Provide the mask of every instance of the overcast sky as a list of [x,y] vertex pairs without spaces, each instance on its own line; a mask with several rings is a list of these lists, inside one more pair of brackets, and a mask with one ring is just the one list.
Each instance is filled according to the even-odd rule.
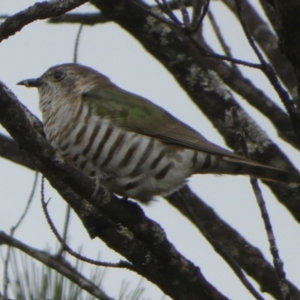
[[[115,24],[111,23],[92,27],[84,27],[80,41],[78,62],[94,68],[107,76],[120,87],[145,97],[161,106],[197,130],[214,143],[226,147],[222,139],[207,120],[191,102],[169,73],[132,38]],[[43,21],[36,21],[0,44],[0,78],[35,115],[41,118],[41,114],[38,108],[38,91],[15,85],[21,80],[39,76],[51,66],[72,61],[74,42],[79,25],[50,25]],[[230,299],[253,299],[232,272],[196,229],[179,214],[163,199],[157,197],[157,201],[144,208],[148,217],[160,223],[165,230],[169,239],[181,253],[200,267],[205,277]],[[191,188],[215,210],[218,214],[235,228],[251,243],[261,249],[267,259],[271,261],[266,236],[257,206],[247,177],[238,177],[204,175],[193,177],[190,181]],[[33,172],[0,158],[1,201],[0,220],[0,229],[8,232],[18,219],[23,210],[31,190],[34,177]],[[299,251],[300,247],[299,236],[299,227],[284,208],[280,205],[267,188],[261,184],[271,218],[288,279],[300,287],[300,260]],[[17,238],[33,247],[43,249],[48,246],[55,250],[57,243],[46,222],[41,209],[39,187],[27,218],[16,233]],[[75,214],[72,214],[69,235],[70,246],[75,250],[82,244],[84,255],[96,258],[100,251],[102,261],[118,262],[120,256],[106,247],[99,239],[91,241]],[[212,1],[211,6],[216,14],[216,18],[224,29],[235,57],[253,62],[257,60],[248,45],[238,24],[233,22],[233,18],[222,11],[222,4]],[[105,291],[111,296],[116,297],[123,277],[132,281],[133,286],[140,278],[130,271],[108,270],[104,283]],[[52,217],[58,229],[62,228],[66,204],[47,183],[46,198],[51,198],[49,209]],[[35,1],[25,0],[19,1],[1,0],[1,14],[13,14],[33,4]],[[256,70],[244,68],[245,73],[278,103],[277,97],[265,78]],[[251,108],[251,114],[262,126],[274,141],[278,140],[276,133],[268,122]],[[160,299],[162,292],[152,284],[145,281],[145,298]],[[280,144],[288,153],[292,160],[296,162],[296,152],[282,141]],[[213,37],[209,24],[205,22],[205,30],[213,47],[218,47]],[[92,6],[86,5],[76,11],[93,11]],[[236,96],[242,106],[249,108],[238,95]],[[0,265],[0,282],[2,282],[2,269]],[[90,274],[88,266],[85,274]],[[267,300],[272,297],[264,295]],[[5,132],[1,126],[0,132]]]

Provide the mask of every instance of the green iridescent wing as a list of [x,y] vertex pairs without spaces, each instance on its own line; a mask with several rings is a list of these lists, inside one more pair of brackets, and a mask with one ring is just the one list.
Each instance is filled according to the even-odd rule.
[[209,142],[201,135],[190,127],[171,115],[163,109],[144,98],[115,87],[110,87],[99,90],[96,89],[84,94],[82,98],[87,105],[92,108],[95,113],[101,117],[104,117],[113,121],[119,126],[130,131],[156,138],[166,143],[189,148],[217,155],[230,157],[234,159],[249,161],[241,156],[240,156]]

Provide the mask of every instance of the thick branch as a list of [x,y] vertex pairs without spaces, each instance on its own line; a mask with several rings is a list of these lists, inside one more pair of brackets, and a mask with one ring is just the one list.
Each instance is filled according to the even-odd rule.
[[64,23],[68,23],[72,24],[73,23],[78,24],[82,24],[92,26],[98,24],[102,24],[111,21],[111,20],[107,18],[107,17],[100,13],[90,13],[86,14],[80,13],[70,13],[59,17],[49,19],[49,23],[58,24]]
[[[200,198],[196,195],[186,186],[179,193],[175,193],[166,199],[190,220],[190,217],[182,203],[182,198],[194,213],[198,220],[198,221],[195,225],[205,237],[209,236],[208,239],[212,243],[221,245],[226,253],[230,255],[233,260],[250,276],[259,284],[261,290],[272,295],[276,299],[281,299],[281,295],[278,284],[277,276],[273,267],[264,257],[260,250],[252,245],[233,228],[218,216],[216,212]],[[300,291],[293,284],[289,282],[289,288],[293,299],[300,299]]]
[[25,153],[21,150],[19,148],[16,142],[10,138],[2,134],[0,134],[0,157],[2,157],[9,160],[33,170],[35,170],[35,168],[34,164],[30,161]]

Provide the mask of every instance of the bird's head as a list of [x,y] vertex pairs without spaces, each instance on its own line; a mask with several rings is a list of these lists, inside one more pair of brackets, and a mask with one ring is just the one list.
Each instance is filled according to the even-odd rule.
[[101,88],[113,85],[108,78],[93,69],[79,64],[70,63],[55,66],[50,68],[40,77],[33,79],[28,79],[20,81],[17,85],[23,85],[27,87],[33,87],[38,89],[40,96],[40,100],[43,101],[43,98],[52,99],[52,98],[69,99],[71,95],[80,95],[94,88]]

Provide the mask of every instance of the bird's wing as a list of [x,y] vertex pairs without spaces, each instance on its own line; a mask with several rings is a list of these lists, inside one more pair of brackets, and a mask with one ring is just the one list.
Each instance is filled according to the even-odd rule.
[[249,162],[249,160],[245,158],[220,147],[208,141],[200,134],[187,125],[177,119],[160,107],[144,98],[128,92],[117,87],[111,87],[102,89],[95,89],[83,94],[82,99],[100,117],[110,119],[119,126],[130,131],[156,138],[166,143],[205,152],[216,155],[229,157],[234,160]]

